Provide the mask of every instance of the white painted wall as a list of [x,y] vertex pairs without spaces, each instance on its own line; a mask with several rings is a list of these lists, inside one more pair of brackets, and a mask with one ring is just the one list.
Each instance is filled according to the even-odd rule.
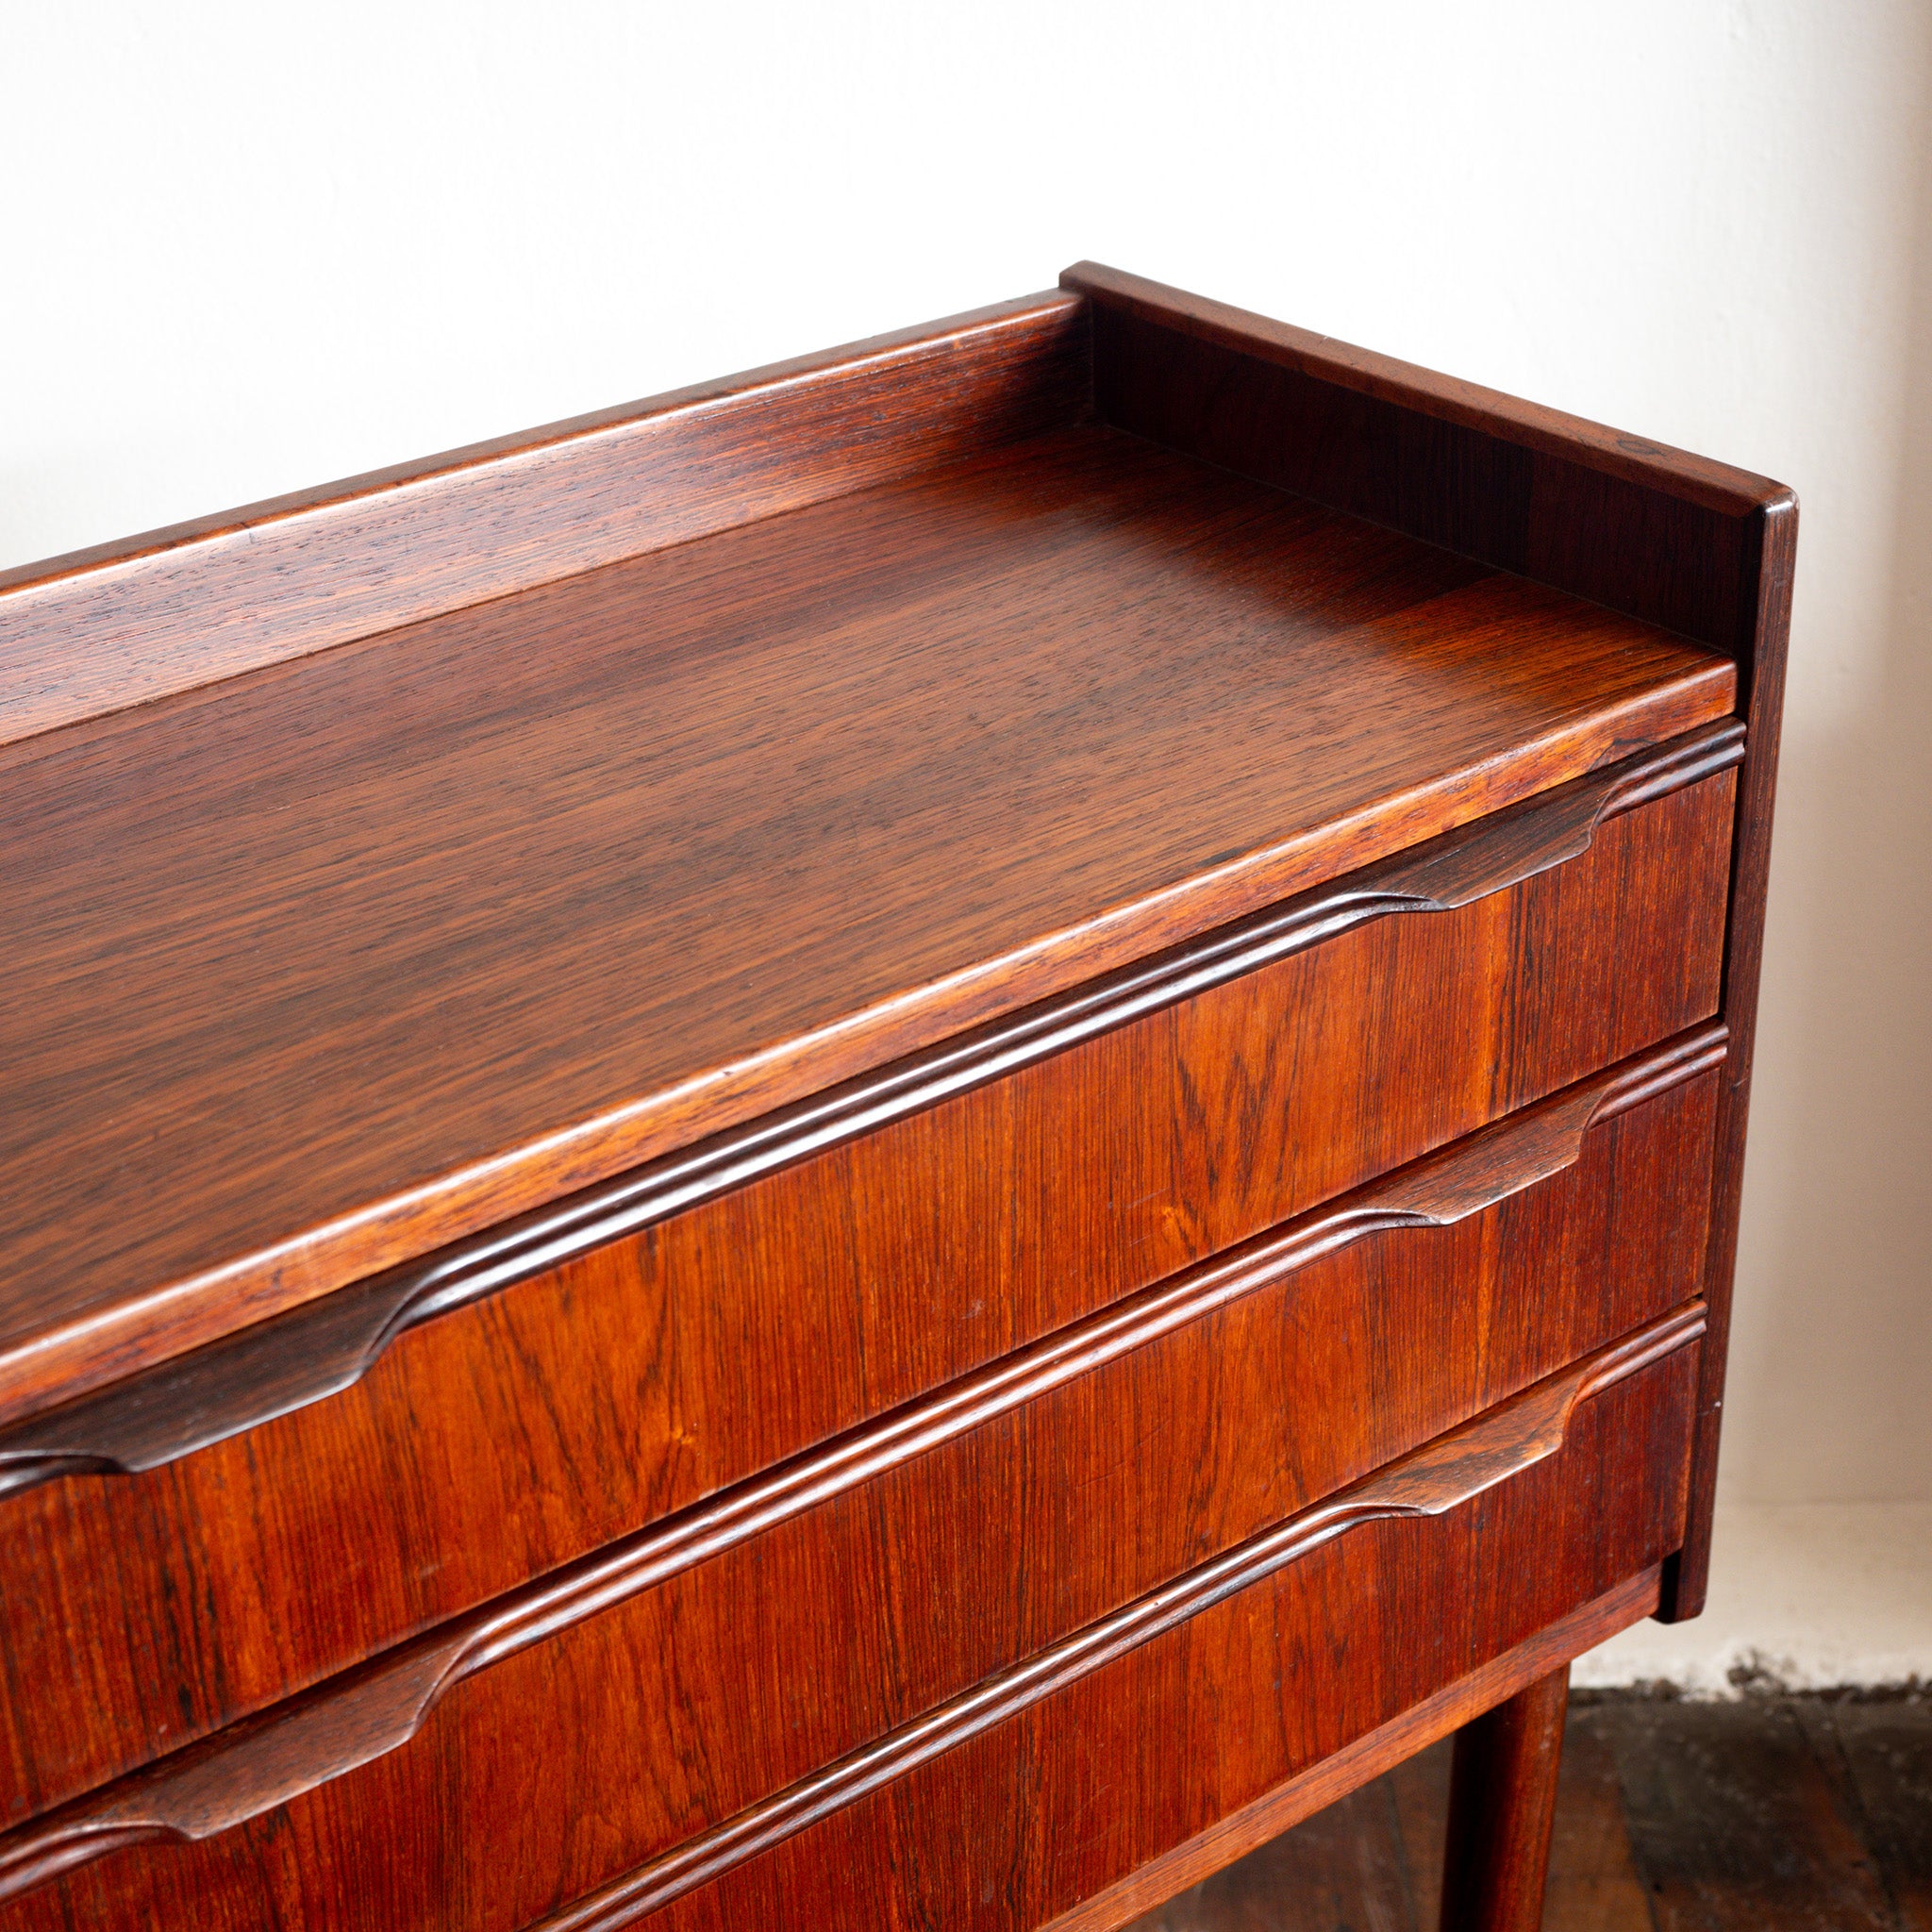
[[[1778,475],[1806,501],[1719,1556],[1728,1623],[1651,1634],[1688,1676],[1749,1649],[1766,1576],[1794,1580],[1777,1643],[1799,1674],[1832,1674],[1846,1596],[1797,1587],[1825,1565],[1918,1630],[1872,1668],[1932,1672],[1932,10],[1924,0],[1632,0],[1613,8],[1522,0],[1307,4],[628,5],[139,6],[6,0],[0,24],[0,564],[24,560],[1040,287],[1086,254]],[[1839,1569],[1846,1535],[1892,1580]],[[1656,1671],[1624,1645],[1591,1669]]]

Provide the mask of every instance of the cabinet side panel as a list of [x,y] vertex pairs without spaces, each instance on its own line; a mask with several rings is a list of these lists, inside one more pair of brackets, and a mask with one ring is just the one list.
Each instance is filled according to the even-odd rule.
[[1704,1285],[1711,1326],[1705,1340],[1685,1546],[1665,1572],[1660,1621],[1677,1623],[1699,1614],[1706,1602],[1726,1360],[1741,1201],[1797,527],[1797,505],[1790,501],[1758,513],[1744,574],[1754,589],[1756,615],[1747,662],[1749,741],[1739,776],[1725,950],[1723,1012],[1731,1043],[1721,1084],[1711,1194],[1711,1224]]

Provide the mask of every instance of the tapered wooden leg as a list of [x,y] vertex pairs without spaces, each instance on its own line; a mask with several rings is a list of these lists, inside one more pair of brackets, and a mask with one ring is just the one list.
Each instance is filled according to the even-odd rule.
[[1537,1932],[1541,1926],[1570,1675],[1566,1665],[1460,1729],[1455,1742],[1441,1922],[1441,1932]]

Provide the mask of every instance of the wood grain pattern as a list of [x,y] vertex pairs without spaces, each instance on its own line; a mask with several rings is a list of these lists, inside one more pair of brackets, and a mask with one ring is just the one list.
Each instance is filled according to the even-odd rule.
[[857,493],[239,680],[103,741],[50,750],[0,774],[0,813],[13,829],[5,915],[11,997],[0,1013],[0,1146],[19,1208],[0,1229],[0,1418],[79,1393],[866,1071],[1729,711],[1732,666],[1657,632],[1102,429],[1078,429],[985,460]]
[[1862,1702],[1844,1702],[1824,1710],[1801,1707],[1800,1715],[1828,1768],[1840,1768],[1849,1806],[1897,1920],[1897,1932],[1932,1932],[1932,1698],[1922,1689],[1917,1695]]
[[[963,1626],[924,1590],[902,1593],[884,1630],[901,1667],[888,1686],[854,1658],[851,1627],[830,1632],[793,1607],[823,1604],[841,1575],[852,1617],[874,1614],[859,1580],[877,1563],[888,1576],[943,1549],[969,1573],[975,1549],[990,1574],[959,1577],[969,1602],[992,1602],[1033,1518],[1040,1552],[1063,1551],[1087,1524],[1091,1561],[1019,1565],[1051,1598],[1056,1585],[1090,1591],[1120,1558],[1126,1524],[1168,1525],[1185,1547],[1201,1526],[1169,1505],[1143,1511],[1095,1494],[1094,1478],[1195,1486],[1192,1461],[1105,1456],[1090,1476],[1058,1462],[1100,1447],[1097,1415],[1219,1414],[1169,1373],[1153,1406],[1103,1399],[1049,1433],[1038,1462],[994,1426],[966,1440],[986,1453],[978,1470],[948,1471],[934,1457],[904,1471],[966,1513],[947,1535],[931,1507],[868,1488],[847,1564],[822,1573],[770,1547],[786,1524],[753,1545],[763,1561],[741,1579],[717,1562],[583,1622],[549,1623],[435,1713],[441,1753],[415,1750],[322,1776],[302,1773],[301,1733],[315,1733],[328,1699],[151,1769],[112,1792],[0,1839],[0,1897],[32,1894],[52,1881],[91,1924],[115,1924],[144,1894],[143,1919],[168,1919],[154,1882],[215,1925],[233,1923],[227,1898],[252,1918],[278,1891],[285,1923],[309,1900],[348,1896],[325,1871],[328,1842],[371,1855],[351,1890],[380,1922],[521,1926],[591,1850],[574,1834],[541,1855],[534,1840],[570,1824],[552,1805],[519,1818],[512,1770],[486,1785],[447,1779],[509,1721],[526,1725],[537,1707],[517,1678],[537,1671],[566,1716],[581,1695],[618,1699],[625,1682],[668,1674],[625,1724],[576,1728],[554,1740],[578,1766],[567,1774],[550,1749],[525,1752],[522,1774],[574,1777],[607,1826],[593,1855],[608,1860],[616,1836],[679,1847],[579,1916],[609,1924],[677,1896],[982,1737],[1332,1543],[1392,1518],[1440,1517],[1560,1455],[1578,1406],[1632,1382],[1681,1411],[1703,1311],[1694,1306],[1668,1315],[1285,1522],[1241,1541],[1090,1623],[1069,1614],[1078,1597],[1051,1604],[1043,1628],[1020,1628],[1006,1661],[987,1672],[985,1627]],[[307,1805],[334,1816],[304,1848],[304,1879],[291,1896],[258,1855],[283,1833],[251,1826],[265,1811]],[[341,1740],[375,1741],[394,1704],[399,1674],[385,1669],[358,1679],[333,1714]],[[368,1843],[372,1801],[387,1815],[444,1819],[433,1897],[414,1845],[383,1853]],[[98,1854],[153,1835],[188,1842],[113,1862],[131,1894],[74,1895]],[[725,1615],[709,1623],[705,1660],[676,1655],[703,1622],[675,1601],[685,1582],[714,1590]],[[1631,1472],[1604,1481],[1600,1507],[1658,1525]],[[1597,1566],[1631,1557],[1627,1538],[1603,1538],[1579,1602],[1609,1586]],[[846,1698],[869,1720],[841,1754],[826,1732]],[[1225,1338],[1183,1334],[1196,1365],[1236,1360]],[[1010,1542],[985,1515],[1003,1489],[1020,1506]],[[962,1689],[935,1701],[924,1674],[942,1657]],[[1655,1455],[1652,1421],[1622,1431],[1631,1455]],[[506,1830],[522,1834],[514,1877],[498,1871]],[[1158,1376],[1158,1344],[1121,1364]],[[746,1708],[747,1685],[765,1685],[776,1703]],[[656,1638],[636,1622],[640,1609],[662,1618]],[[1056,1491],[1076,1507],[1041,1513]],[[804,1775],[774,1775],[789,1757]],[[620,1740],[610,1770],[595,1768]],[[816,1670],[809,1652],[834,1650]]]
[[1673,1353],[1701,1333],[1701,1308],[1671,1318],[1391,1466],[1330,1501],[1200,1568],[1076,1635],[975,1686],[973,1691],[693,1841],[547,1924],[585,1932],[634,1922],[991,1731],[1296,1562],[1341,1534],[1390,1519],[1441,1516],[1559,1452],[1575,1406]]
[[[1820,1932],[1927,1932],[1925,1880],[1932,1873],[1932,1701],[1910,1694],[1755,1696],[1729,1706],[1611,1692],[1574,1704],[1566,1728],[1543,1924],[1546,1932],[1768,1932],[1787,1926]],[[1131,1924],[1134,1932],[1437,1932],[1437,1869],[1446,1833],[1451,1763],[1445,1739],[1391,1766],[1380,1778]],[[1075,1916],[1084,1932],[1115,1923]],[[1627,1793],[1616,1767],[1622,1757],[1633,1774]]]
[[[1656,1568],[1640,1573],[1494,1659],[1444,1687],[1240,1809],[1219,1820],[1197,1837],[1154,1859],[1055,1919],[1043,1932],[1111,1932],[1129,1924],[1141,1932],[1141,1914],[1183,1891],[1406,1761],[1536,1680],[1655,1611],[1659,1601],[1660,1573]],[[1159,1915],[1144,1932],[1166,1932],[1165,1915]],[[1419,1924],[1434,1926],[1433,1909]],[[1439,1846],[1431,1840],[1426,1854],[1433,1858]]]
[[[489,1451],[502,1438],[539,1446],[527,1391],[477,1412],[467,1435],[420,1396],[375,1437],[398,1450],[382,1462],[327,1459],[328,1441],[250,1439],[188,1482],[111,1490],[104,1509],[55,1492],[9,1541],[20,1588],[5,1644],[16,1685],[5,1734],[10,1823],[288,1694],[535,1573],[551,1577],[445,1624],[347,1690],[355,1710],[381,1707],[387,1733],[323,1712],[305,1722],[321,1740],[308,1756],[275,1745],[302,1779],[407,1740],[435,1700],[458,1681],[591,1610],[665,1580],[1254,1294],[1292,1292],[1299,1339],[1274,1335],[1267,1308],[1233,1321],[1274,1402],[1306,1379],[1299,1426],[1331,1415],[1332,1438],[1296,1450],[1295,1483],[1340,1482],[1690,1297],[1706,1204],[1699,1172],[1723,1040],[1707,1028],[1352,1193],[1230,1255],[1134,1296],[559,1572],[630,1523],[596,1513],[601,1487],[569,1509],[569,1474],[596,1449],[563,1439],[539,1461],[504,1471]],[[461,1389],[481,1378],[474,1365],[433,1357],[419,1366],[418,1390]],[[1426,1374],[1383,1388],[1397,1346],[1425,1347],[1442,1359]],[[545,1319],[531,1324],[511,1357],[541,1361]],[[357,1557],[334,1581],[326,1554],[346,1538]],[[1452,1239],[1378,1238],[1469,1222]],[[411,1526],[440,1515],[448,1528],[430,1545]],[[1282,1508],[1279,1474],[1246,1473]],[[638,1425],[641,1459],[657,1428],[648,1410]],[[1243,1399],[1227,1385],[1214,1411]],[[570,1405],[543,1411],[555,1429]]]
[[[791,1914],[824,1927],[1031,1926],[1051,1919],[1349,1741],[1609,1588],[1619,1567],[1636,1574],[1681,1527],[1687,1358],[1681,1352],[1574,1411],[1563,1453],[1533,1465],[1425,1528],[1418,1519],[1377,1519],[1323,1545],[961,1743],[660,1907],[655,1919],[666,1928],[774,1923]],[[639,1905],[672,1874],[638,1873],[544,1922],[543,1932],[606,1932],[637,1920]]]
[[793,508],[1074,421],[1088,411],[1091,384],[1084,312],[1076,299],[1048,292],[0,574],[0,744]]
[[1911,1922],[1894,1911],[1880,1860],[1862,1833],[1857,1800],[1820,1759],[1800,1710],[1788,1704],[1771,1710],[1753,1700],[1671,1712],[1632,1703],[1599,1721],[1614,1759],[1648,1911],[1646,1924],[1657,1932],[1911,1932]]
[[[1013,1073],[1384,916],[1456,910],[1582,855],[1607,822],[1735,764],[1742,756],[1742,727],[1733,724],[1707,727],[1563,787],[1080,991],[961,1038],[464,1243],[414,1267],[401,1268],[0,1432],[0,1497],[68,1473],[124,1474],[152,1468],[348,1387],[408,1329],[825,1150]],[[1643,1041],[1641,1021],[1607,1046],[1607,1058]],[[1646,903],[1637,916],[1669,924],[1674,907]],[[1235,1240],[1293,1208],[1279,1205],[1228,1237]],[[1220,1075],[1204,1066],[1167,1078],[1198,1084]],[[1161,1076],[1142,1068],[1119,1083],[1140,1086]],[[1660,1017],[1659,1033],[1693,1015],[1681,1009]],[[1487,988],[1486,1004],[1507,1005],[1507,988]],[[1439,982],[1436,997],[1454,1003],[1457,988]],[[1103,1112],[1118,1103],[1094,1095],[1088,1105]],[[1198,1218],[1205,1201],[1179,1209]],[[1079,1130],[1072,1108],[1063,1133]]]
[[1705,1598],[1745,1139],[1797,525],[1794,493],[1771,480],[1095,264],[1081,263],[1064,273],[1061,285],[1093,304],[1095,402],[1102,419],[1171,446],[1700,640],[1735,659],[1752,745],[1740,780],[1727,941],[1724,1013],[1734,1040],[1730,1074],[1735,1089],[1714,1156],[1715,1217],[1706,1287],[1714,1323],[1705,1363],[1689,1541],[1667,1574],[1666,1620],[1696,1615]]
[[1714,1206],[1705,1282],[1714,1329],[1704,1362],[1691,1481],[1691,1505],[1685,1546],[1667,1570],[1663,1622],[1680,1621],[1701,1613],[1707,1595],[1725,1366],[1741,1206],[1750,1084],[1753,1061],[1797,527],[1797,506],[1788,491],[1782,501],[1770,502],[1754,517],[1745,548],[1744,585],[1754,607],[1748,640],[1740,648],[1752,742],[1740,776],[1726,933],[1724,1009],[1733,1035],[1733,1053],[1713,1158],[1712,1192]]
[[[1374,920],[790,1169],[410,1332],[355,1387],[138,1478],[73,1477],[0,1502],[0,1528],[25,1589],[5,1616],[7,1646],[32,1687],[0,1724],[0,1787],[13,1819],[80,1790],[931,1390],[1545,1093],[1707,1012],[1715,1002],[1716,921],[1731,774],[1723,770],[1597,824],[1585,853],[1451,911]],[[1451,896],[1496,857],[1474,837],[1417,857],[1409,882]],[[1524,816],[1504,842],[1549,856],[1591,824],[1587,797],[1552,801],[1563,840]],[[1694,1241],[1704,1189],[1689,1169],[1651,1185],[1657,1213]],[[1704,1033],[1667,1052],[1659,1077],[1680,1077],[1715,1045]],[[1612,784],[1646,797],[1662,779],[1641,765]],[[305,1367],[317,1338],[297,1334],[287,1353]]]
[[1567,1662],[1465,1726],[1456,1740],[1442,1888],[1441,1932],[1541,1932],[1568,1697]]

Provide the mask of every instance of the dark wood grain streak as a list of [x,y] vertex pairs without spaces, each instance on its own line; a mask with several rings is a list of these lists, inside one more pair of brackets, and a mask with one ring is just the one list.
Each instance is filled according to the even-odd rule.
[[1762,940],[1797,522],[1795,495],[1777,482],[1093,263],[1077,263],[1060,280],[1093,304],[1095,396],[1101,418],[1152,440],[1693,637],[1735,658],[1754,750],[1740,776],[1726,958],[1725,1013],[1734,1040],[1730,1076],[1737,1087],[1715,1158],[1716,1215],[1706,1291],[1713,1311],[1687,1549],[1667,1574],[1665,1621],[1697,1615],[1705,1600]]
[[1681,641],[1105,428],[1085,427],[838,498],[283,665],[141,714],[139,727],[0,769],[0,815],[12,830],[4,919],[10,997],[0,1008],[0,1147],[16,1208],[0,1225],[0,1420],[73,1397],[838,1084],[1730,712],[1734,667]]
[[1632,758],[1083,990],[916,1057],[697,1148],[456,1245],[445,1254],[340,1291],[133,1378],[0,1430],[0,1498],[62,1474],[127,1473],[153,1468],[350,1387],[408,1329],[768,1174],[1304,950],[1376,918],[1452,910],[1531,878],[1587,851],[1603,824],[1735,765],[1743,756],[1743,727],[1727,722]]
[[[1680,1177],[1698,1163],[1709,1131],[1710,1085],[1723,1056],[1722,1029],[1707,1027],[1513,1117],[1241,1248],[1069,1326],[958,1381],[430,1632],[386,1658],[211,1742],[242,1765],[271,1760],[294,1791],[411,1738],[437,1701],[466,1677],[855,1491],[1257,1296],[1269,1304],[1249,1324],[1271,1335],[1274,1307],[1292,1288],[1298,1329],[1331,1308],[1341,1324],[1333,1361],[1307,1340],[1261,1383],[1276,1402],[1307,1384],[1293,1411],[1305,1438],[1329,1414],[1324,1441],[1302,1441],[1290,1478],[1269,1474],[1251,1513],[1293,1507],[1681,1302],[1696,1278],[1676,1257],[1700,1239],[1704,1199]],[[143,1562],[144,1512],[134,1509],[98,1542],[126,1546],[104,1591],[82,1594],[60,1566],[24,1562],[17,1573],[53,1616],[16,1629],[8,1649],[14,1665],[48,1681],[32,1702],[37,1739],[14,1737],[8,1770],[43,1806],[86,1774],[138,1762],[152,1744],[136,1701],[101,1669],[117,1615],[137,1631],[171,1620],[197,1632],[199,1656],[156,1670],[223,1689],[205,1705],[203,1723],[240,1713],[248,1654],[292,1639],[305,1600],[325,1633],[356,1631],[351,1660],[382,1633],[356,1620],[360,1590],[338,1607],[306,1580],[314,1573],[282,1542],[235,1543],[243,1571],[290,1570],[295,1579],[286,1613],[266,1616],[209,1554],[192,1562],[214,1615],[197,1626],[177,1607],[183,1539]],[[1398,1335],[1428,1333],[1439,1361],[1428,1374],[1383,1389],[1347,1313],[1363,1308],[1385,1351]],[[91,1627],[97,1669],[77,1677],[45,1643],[78,1626]],[[437,1560],[461,1583],[491,1574],[458,1542]],[[1177,1443],[1191,1427],[1180,1392],[1139,1406],[1171,1412],[1164,1427]],[[258,1507],[264,1513],[294,1507],[264,1444],[271,1475]],[[1466,1237],[1408,1251],[1420,1232],[1474,1222]],[[240,1471],[202,1491],[218,1513],[246,1480]],[[1259,1375],[1279,1342],[1247,1341],[1237,1353]],[[1106,1413],[1136,1410],[1125,1392],[1081,1396]],[[225,1781],[259,1803],[261,1779],[232,1773]],[[192,1754],[177,1754],[197,1788],[209,1775]],[[1460,1295],[1478,1312],[1457,1318],[1440,1305]],[[1243,1400],[1232,1386],[1221,1388],[1213,1409]],[[57,1759],[46,1737],[75,1739]],[[70,1825],[92,1828],[87,1807]]]
[[1077,420],[1089,408],[1090,367],[1083,304],[1050,291],[0,574],[0,744],[791,509]]
[[[1543,1676],[1656,1611],[1659,1598],[1660,1570],[1653,1567],[1546,1626],[1526,1641],[1432,1694],[1185,1842],[1056,1918],[1042,1932],[1114,1932],[1388,1772]],[[1425,1856],[1434,1857],[1438,1848],[1431,1839]]]
[[1456,1740],[1441,1913],[1441,1932],[1541,1932],[1568,1697],[1567,1662],[1462,1728]]
[[[1680,1308],[1260,1535],[1254,1537],[1068,1637],[1048,1644],[816,1774],[692,1839],[561,1923],[622,1924],[687,1891],[1003,1724],[1337,1539],[1388,1518],[1441,1517],[1561,1452],[1576,1407],[1678,1354],[1703,1332],[1701,1306]],[[397,1713],[423,1693],[424,1653],[415,1671],[386,1663],[331,1698],[314,1700],[273,1727],[244,1726],[242,1736],[163,1763],[94,1800],[0,1838],[0,1901],[18,1898],[141,1838],[207,1841],[341,1777],[389,1746]],[[602,1602],[583,1597],[565,1610],[526,1604],[521,1625],[502,1621],[471,1669],[500,1661],[605,1607],[632,1586],[612,1580]],[[302,1732],[329,1734],[326,1753],[304,1752]]]
[[[72,1476],[0,1501],[0,1530],[19,1589],[0,1604],[7,1653],[36,1689],[0,1705],[0,1797],[10,1823],[265,1706],[925,1392],[1707,1018],[1716,1007],[1731,774],[1723,769],[1600,824],[1579,856],[1453,910],[1370,921],[580,1256],[408,1333],[341,1393],[133,1477]],[[1699,1247],[1705,1175],[1686,1171],[1646,1183],[1655,1211]]]

